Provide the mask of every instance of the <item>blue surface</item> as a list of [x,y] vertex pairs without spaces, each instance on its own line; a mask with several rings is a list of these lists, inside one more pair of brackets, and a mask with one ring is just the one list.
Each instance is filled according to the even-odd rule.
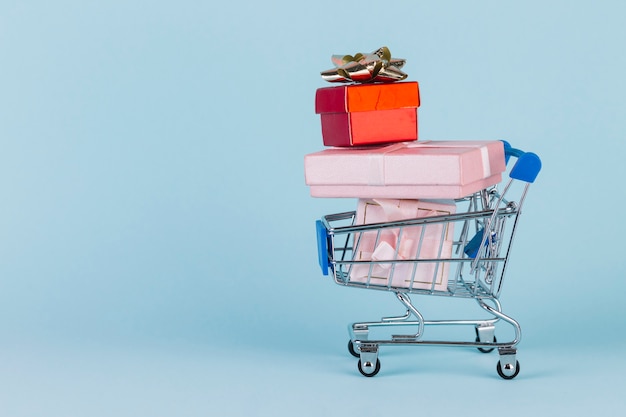
[[[621,241],[626,229],[616,212],[623,207],[626,95],[626,56],[621,52],[626,34],[623,2],[396,1],[393,6],[365,1],[354,7],[324,0],[305,3],[281,1],[237,3],[126,1],[87,2],[3,2],[0,15],[0,322],[0,416],[147,415],[371,415],[438,410],[478,415],[486,410],[511,415],[585,415],[626,405],[619,387],[625,372],[623,318],[626,268]],[[495,375],[495,356],[451,348],[383,350],[381,374],[369,379],[361,377],[346,350],[348,322],[404,312],[390,294],[341,288],[319,272],[312,222],[325,214],[355,209],[354,199],[312,199],[304,183],[303,155],[322,150],[319,116],[314,113],[314,91],[324,85],[318,72],[331,68],[330,55],[372,51],[383,45],[408,62],[403,69],[420,84],[419,135],[424,140],[503,140],[540,156],[544,166],[526,199],[501,299],[504,309],[522,324],[523,338],[518,350],[522,373],[513,381],[502,381]],[[424,296],[418,303],[427,315],[457,317],[466,306]]]

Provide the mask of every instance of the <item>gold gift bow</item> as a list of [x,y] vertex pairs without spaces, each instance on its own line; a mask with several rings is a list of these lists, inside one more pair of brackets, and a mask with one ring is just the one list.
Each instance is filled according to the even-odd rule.
[[321,72],[322,78],[329,82],[356,82],[360,83],[389,82],[404,80],[408,75],[400,70],[406,61],[405,59],[391,58],[391,54],[388,47],[384,46],[369,54],[358,53],[354,56],[348,55],[332,55],[331,60],[335,64],[335,68]]

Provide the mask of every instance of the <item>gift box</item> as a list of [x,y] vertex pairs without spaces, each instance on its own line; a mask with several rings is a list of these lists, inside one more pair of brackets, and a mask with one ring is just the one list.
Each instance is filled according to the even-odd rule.
[[407,141],[414,141],[418,139],[417,116],[417,108],[420,104],[419,93],[419,87],[417,82],[398,82],[394,83],[351,85],[321,88],[316,91],[315,106],[315,113],[320,114],[323,142],[327,146],[348,147]]
[[502,141],[424,141],[355,148],[331,148],[304,156],[305,180],[313,197],[346,198],[450,199],[463,197],[500,182],[505,166],[504,146]]
[[[354,260],[368,262],[354,264],[348,269],[349,281],[376,285],[442,291],[447,289],[449,262],[396,262],[404,260],[447,259],[451,258],[453,239],[453,223],[448,222],[417,226],[405,226],[401,228],[379,228],[358,233],[354,236]],[[396,199],[359,199],[355,221],[357,225],[388,222],[451,214],[457,210],[453,201],[439,201]]]

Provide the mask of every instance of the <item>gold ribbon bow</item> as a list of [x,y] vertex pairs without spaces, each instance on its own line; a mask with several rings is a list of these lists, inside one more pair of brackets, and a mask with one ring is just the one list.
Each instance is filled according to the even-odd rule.
[[400,70],[406,61],[405,59],[391,58],[391,54],[388,47],[384,46],[373,52],[366,54],[358,53],[354,56],[348,55],[332,55],[331,59],[336,68],[321,72],[322,78],[329,82],[355,82],[359,83],[390,82],[399,81],[405,79],[408,75]]

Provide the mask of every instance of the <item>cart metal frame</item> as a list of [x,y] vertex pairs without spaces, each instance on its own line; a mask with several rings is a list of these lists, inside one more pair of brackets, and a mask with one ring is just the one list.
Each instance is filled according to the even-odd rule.
[[[419,345],[456,346],[476,348],[485,353],[498,349],[499,359],[496,368],[498,375],[506,380],[518,376],[520,366],[516,356],[521,337],[521,327],[517,321],[503,312],[499,299],[518,222],[529,185],[534,182],[541,168],[541,161],[536,154],[515,149],[504,141],[507,163],[512,156],[517,159],[508,174],[509,178],[500,192],[500,184],[455,201],[458,211],[454,214],[426,217],[392,222],[355,225],[356,211],[328,215],[317,221],[318,259],[324,275],[332,274],[335,283],[343,286],[393,292],[398,300],[406,309],[405,315],[384,317],[377,321],[354,322],[350,325],[348,349],[352,355],[359,358],[358,369],[362,375],[372,377],[380,371],[379,346]],[[382,230],[394,230],[398,236],[416,229],[421,231],[418,248],[413,257],[401,258],[396,251],[391,259],[357,260],[355,256],[359,249],[360,236],[364,233],[377,233],[377,242]],[[488,312],[488,318],[474,319],[426,320],[410,298],[409,294],[474,299],[484,312]],[[425,230],[436,225],[443,225],[454,228],[451,257],[443,257],[441,247],[436,257],[426,257],[419,255]],[[441,268],[446,268],[448,281],[446,290],[435,289],[435,276],[433,275],[431,288],[414,288],[418,264],[435,263],[434,274]],[[475,340],[434,340],[424,337],[427,329],[436,326],[474,326]],[[393,274],[396,267],[404,262],[414,266],[409,286],[394,286]],[[511,340],[500,342],[495,337],[496,325],[500,322],[508,324],[515,334]],[[370,331],[376,329],[391,330],[412,327],[412,333],[393,334],[388,338],[371,338]],[[390,275],[383,284],[370,278],[374,265],[385,265]],[[351,280],[352,267],[359,264],[369,265],[369,275],[366,280]],[[514,201],[509,194],[513,194],[518,198]]]

